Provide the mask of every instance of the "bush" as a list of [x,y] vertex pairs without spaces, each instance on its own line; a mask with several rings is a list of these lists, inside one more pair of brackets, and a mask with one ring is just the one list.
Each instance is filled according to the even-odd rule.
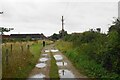
[[[107,79],[110,78],[113,80],[119,78],[120,78],[120,76],[117,74],[113,72],[111,73],[104,68],[102,63],[101,61],[103,61],[104,62],[103,58],[105,58],[106,61],[105,55],[101,54],[101,53],[100,51],[98,55],[97,47],[96,47],[97,45],[92,46],[92,47],[90,46],[94,44],[92,43],[85,43],[81,45],[78,47],[73,47],[74,44],[72,44],[72,46],[70,42],[66,42],[60,41],[58,42],[57,43],[57,47],[61,50],[65,52],[64,54],[68,57],[79,71],[85,74],[89,77],[101,78],[99,79],[102,80],[100,79],[105,80],[106,80],[107,77]],[[100,60],[101,58],[100,62],[96,61],[100,58]],[[67,47],[69,46],[69,48],[65,48]],[[64,47],[61,46],[65,45],[64,46]],[[101,65],[100,63],[101,62]]]

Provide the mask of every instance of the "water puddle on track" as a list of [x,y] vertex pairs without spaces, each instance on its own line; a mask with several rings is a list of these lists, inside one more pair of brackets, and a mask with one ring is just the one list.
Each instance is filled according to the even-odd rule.
[[45,52],[50,52],[50,50],[45,50]]
[[[45,77],[45,75],[41,73],[37,74],[36,74],[30,77],[31,78],[41,78],[41,79],[38,80],[44,80],[42,78],[46,78]],[[33,79],[31,79],[31,80],[32,80]]]
[[65,69],[60,69],[59,72],[60,78],[75,78],[74,74],[69,70]]
[[67,66],[67,62],[56,62],[57,66]]
[[39,61],[41,62],[45,62],[49,59],[47,58],[40,58]]
[[42,54],[43,57],[47,57],[49,55],[47,54]]
[[54,57],[56,61],[60,61],[64,59],[63,58],[61,55],[54,55]]
[[58,52],[60,50],[55,49],[51,49],[51,52]]
[[46,67],[47,64],[43,63],[40,63],[36,64],[37,69],[38,68],[42,68]]

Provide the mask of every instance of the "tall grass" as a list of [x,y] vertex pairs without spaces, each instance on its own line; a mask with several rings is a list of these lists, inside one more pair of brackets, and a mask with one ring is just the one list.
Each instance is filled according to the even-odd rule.
[[[3,70],[2,77],[5,78],[27,78],[28,76],[30,71],[31,71],[39,57],[40,51],[42,49],[41,42],[15,42],[17,43],[7,43],[3,45],[2,46],[2,65],[3,69],[1,70]],[[6,49],[8,49],[8,55],[9,53],[8,61],[8,65],[6,65],[5,56],[6,58]],[[30,49],[28,51],[27,45],[30,45]],[[11,51],[11,44],[13,45],[12,53]],[[21,46],[23,46],[23,51],[21,50]]]
[[[65,52],[64,54],[68,57],[77,69],[82,73],[86,75],[91,78],[91,77],[94,78],[99,78],[100,80],[104,80],[108,79],[112,80],[110,79],[114,80],[119,79],[119,75],[118,75],[114,73],[110,73],[102,67],[102,65],[97,63],[95,60],[90,58],[86,51],[87,51],[86,49],[90,48],[86,46],[88,45],[85,45],[81,47],[73,47],[71,43],[69,42],[60,41],[56,43],[56,44],[58,48],[59,49],[64,52]],[[64,48],[63,46],[64,44]]]

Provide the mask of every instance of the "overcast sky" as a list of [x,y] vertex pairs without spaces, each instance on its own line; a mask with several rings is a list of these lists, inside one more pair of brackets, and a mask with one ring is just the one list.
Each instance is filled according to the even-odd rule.
[[83,32],[88,30],[92,28],[102,28],[102,32],[107,32],[108,28],[110,25],[108,24],[112,24],[113,18],[114,17],[118,17],[118,4],[117,0],[114,2],[111,0],[111,2],[105,1],[107,2],[99,2],[100,0],[98,2],[92,1],[93,2],[88,1],[84,2],[70,1],[56,1],[49,2],[45,1],[43,2],[36,0],[37,1],[33,0],[4,0],[0,2],[0,11],[3,11],[4,13],[5,14],[0,14],[0,26],[3,27],[12,27],[15,29],[6,34],[15,33],[42,33],[48,36],[52,35],[54,33],[58,33],[61,29],[61,17],[63,14],[65,21],[65,30],[69,31],[68,32],[68,33],[79,32]]

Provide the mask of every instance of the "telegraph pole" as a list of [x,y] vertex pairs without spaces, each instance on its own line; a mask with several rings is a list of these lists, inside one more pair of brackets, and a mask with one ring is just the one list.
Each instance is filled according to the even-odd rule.
[[63,38],[67,33],[68,32],[64,30],[64,20],[63,15],[61,21],[62,21],[62,25],[60,26],[62,26],[62,30],[59,31],[60,37],[61,38]]
[[64,20],[62,15],[62,30],[64,30]]

